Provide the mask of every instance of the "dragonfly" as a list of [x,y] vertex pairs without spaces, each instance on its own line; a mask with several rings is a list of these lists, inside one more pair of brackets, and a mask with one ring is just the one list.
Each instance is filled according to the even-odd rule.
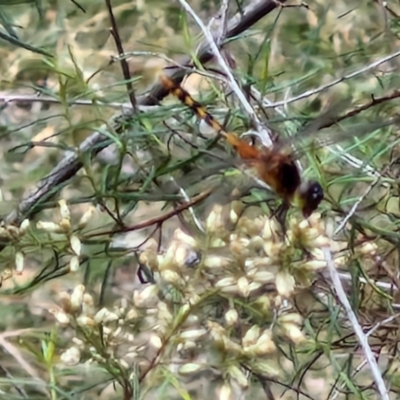
[[[307,125],[292,137],[285,140],[278,140],[270,147],[264,146],[260,148],[239,137],[235,133],[226,131],[222,125],[211,115],[203,105],[195,100],[188,92],[166,75],[161,75],[160,80],[166,90],[194,112],[198,119],[202,120],[229,143],[245,163],[254,168],[259,179],[273,190],[282,200],[281,211],[287,210],[294,205],[300,208],[304,218],[308,218],[318,207],[324,198],[324,192],[321,184],[315,180],[303,180],[297,161],[303,152],[295,147],[296,142],[311,136],[322,128],[334,124],[337,119],[338,110],[348,106],[348,101],[343,101],[331,107],[321,115]],[[320,147],[335,143],[346,138],[351,138],[355,136],[361,136],[386,126],[400,123],[400,116],[390,120],[356,126],[351,129],[340,132],[333,136],[328,136],[315,143],[315,147]]]

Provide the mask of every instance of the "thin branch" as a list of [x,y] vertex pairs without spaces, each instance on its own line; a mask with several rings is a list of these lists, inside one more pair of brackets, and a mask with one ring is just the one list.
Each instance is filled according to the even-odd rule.
[[[137,112],[137,105],[134,91],[133,86],[131,80],[131,76],[128,64],[125,58],[121,58],[121,67],[126,84],[128,94],[132,108],[133,112]],[[119,55],[123,55],[124,52],[118,29],[118,26],[115,19],[112,8],[111,0],[105,0],[109,14],[110,19],[112,27],[110,30],[112,36],[113,36]]]
[[[0,101],[5,103],[18,102],[33,103],[37,102],[42,103],[48,103],[61,104],[61,100],[53,97],[47,96],[39,96],[35,94],[30,95],[0,94]],[[72,105],[76,105],[93,106],[93,100],[73,100],[68,102],[67,101],[68,106]],[[96,106],[118,107],[122,107],[124,103],[103,103],[96,101]]]
[[85,235],[85,239],[101,236],[108,235],[113,235],[117,233],[130,232],[138,230],[149,227],[156,224],[161,224],[167,220],[179,214],[183,211],[189,209],[199,202],[207,198],[212,192],[212,188],[211,188],[190,199],[190,201],[180,204],[170,211],[164,214],[131,226],[124,227],[109,231],[104,231],[97,233],[89,234]]
[[345,217],[343,219],[340,224],[337,228],[334,233],[334,235],[336,235],[345,227],[347,223],[350,219],[355,213],[358,207],[361,203],[369,194],[375,186],[376,186],[380,179],[378,175],[374,180],[359,197]]
[[[256,0],[246,7],[241,15],[232,18],[229,22],[226,37],[222,37],[219,46],[223,47],[227,39],[234,38],[248,29],[276,8],[281,5],[274,0]],[[138,103],[144,105],[153,105],[158,104],[158,101],[168,95],[168,91],[159,83],[154,85],[150,91],[144,95],[138,98]],[[193,68],[194,64],[192,58],[185,57],[177,62],[183,67],[179,68],[169,68],[164,70],[164,73],[176,83],[181,83],[187,72],[184,68]],[[210,50],[208,41],[207,40],[199,46],[199,50],[196,58],[202,65],[212,60],[213,54]]]
[[[336,400],[340,395],[345,388],[346,386],[346,381],[345,381],[339,386],[341,387],[337,388],[336,385],[332,394],[328,399],[329,400]],[[351,377],[351,379],[354,379],[358,373],[362,370],[367,363],[367,361],[366,360],[362,360],[362,362],[357,366],[356,366],[352,372]]]
[[[375,286],[388,291],[399,291],[399,289],[391,283],[387,282],[379,281],[374,281],[373,283]],[[339,273],[339,277],[344,280],[351,282],[354,278],[349,274],[351,273]],[[363,277],[358,277],[358,281],[365,284],[370,284],[372,283]],[[396,304],[396,308],[398,307]],[[391,305],[394,306],[394,304]]]
[[377,97],[371,96],[371,101],[367,103],[360,106],[356,107],[337,119],[339,120],[337,121],[341,121],[350,117],[356,116],[357,115],[363,111],[364,111],[374,106],[384,103],[384,102],[399,98],[400,96],[400,90],[396,90],[389,94],[381,97]]
[[324,255],[337,297],[340,301],[358,339],[370,368],[382,400],[389,400],[389,395],[376,360],[369,344],[367,336],[364,333],[351,306],[341,283],[339,275],[334,265],[332,257],[329,248],[323,246],[323,251]]
[[[173,183],[178,189],[180,194],[185,202],[188,203],[191,201],[190,198],[187,193],[183,187],[179,185],[174,177],[170,176],[169,181]],[[201,222],[198,218],[193,208],[194,207],[189,207],[188,210],[195,224],[199,230],[201,232],[205,233],[205,230],[202,223]]]
[[387,324],[400,317],[400,313],[399,313],[392,315],[385,319],[376,323],[367,333],[366,335],[367,337],[370,336],[381,327]]
[[229,0],[223,0],[220,9],[220,11],[216,18],[221,20],[221,31],[219,35],[218,36],[217,44],[221,44],[220,43],[221,38],[226,37],[226,34],[228,26],[228,17],[227,19],[228,14],[229,4]]
[[311,96],[323,91],[340,83],[353,78],[366,72],[377,67],[382,64],[400,56],[400,51],[398,51],[374,62],[356,71],[337,79],[319,87],[302,93],[294,97],[273,103],[267,102],[263,104],[265,108],[274,108],[283,106],[287,106],[287,104],[295,102]]
[[180,3],[185,9],[190,14],[201,29],[208,42],[213,53],[229,81],[230,85],[243,107],[255,126],[259,134],[262,135],[263,141],[267,146],[272,144],[270,137],[273,132],[264,129],[256,113],[244,95],[232,74],[230,69],[222,56],[213,36],[211,33],[196,14],[189,4],[184,0],[179,0]]

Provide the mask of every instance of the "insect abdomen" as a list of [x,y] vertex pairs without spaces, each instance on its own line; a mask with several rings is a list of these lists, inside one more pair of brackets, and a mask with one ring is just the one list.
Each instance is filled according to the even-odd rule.
[[218,133],[226,136],[227,134],[220,123],[199,103],[195,100],[192,97],[189,93],[178,85],[171,79],[164,75],[162,75],[160,79],[164,87],[172,94],[179,99],[182,103],[188,107],[195,113],[198,118],[203,120],[213,129]]
[[202,105],[192,98],[192,96],[185,90],[178,85],[171,79],[163,74],[160,79],[162,84],[167,90],[181,101],[181,102],[192,110],[198,118],[204,120],[209,126],[226,139],[229,144],[234,148],[242,159],[247,160],[253,160],[259,158],[259,151],[255,148],[239,138],[235,134],[227,132],[222,126]]

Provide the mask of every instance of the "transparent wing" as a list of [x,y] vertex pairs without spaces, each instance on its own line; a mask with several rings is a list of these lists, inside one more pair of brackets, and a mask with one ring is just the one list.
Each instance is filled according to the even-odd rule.
[[274,145],[274,150],[286,154],[291,154],[292,158],[297,159],[304,155],[310,148],[316,149],[353,138],[360,138],[377,130],[393,125],[400,125],[400,117],[398,116],[384,120],[379,120],[375,122],[361,123],[350,125],[344,127],[336,122],[340,120],[339,115],[340,110],[345,110],[350,102],[346,101],[335,104],[331,108],[309,123],[292,137]]
[[[314,140],[320,130],[326,127],[332,126],[334,124],[338,121],[338,116],[345,110],[346,110],[351,102],[351,99],[339,100],[335,100],[332,98],[327,104],[323,112],[316,118],[309,122],[289,138],[283,138],[274,130],[269,127],[274,134],[274,138],[275,142],[273,146],[274,150],[283,154],[289,154],[294,152],[296,148],[298,149],[303,148],[307,149],[308,145]],[[257,131],[249,131],[241,136],[253,136],[257,137],[265,147],[269,147]]]

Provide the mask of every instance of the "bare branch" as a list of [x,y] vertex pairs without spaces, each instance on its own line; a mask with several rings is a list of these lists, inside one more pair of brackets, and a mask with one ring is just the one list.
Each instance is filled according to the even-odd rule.
[[292,103],[311,96],[323,91],[338,84],[342,82],[353,78],[377,67],[382,64],[400,56],[400,51],[397,51],[370,64],[358,70],[344,76],[328,83],[319,87],[302,93],[294,97],[273,103],[267,103],[263,104],[265,108],[274,108],[282,106],[286,106],[287,104]]
[[[120,62],[121,62],[121,67],[126,84],[128,95],[132,106],[132,110],[137,113],[137,107],[135,95],[133,87],[131,80],[131,77],[128,64],[125,58],[122,58]],[[110,0],[105,0],[109,14],[112,27],[110,30],[112,36],[113,36],[119,55],[123,55],[124,53],[122,42],[119,33],[118,28],[113,12],[111,2]]]
[[179,0],[181,4],[191,15],[202,30],[210,46],[211,50],[218,61],[219,64],[222,68],[228,79],[231,87],[245,110],[256,127],[258,134],[261,135],[263,143],[267,145],[273,144],[270,138],[271,132],[264,129],[256,113],[244,95],[232,74],[230,69],[221,54],[213,36],[190,6],[185,0]]
[[369,365],[382,400],[389,400],[389,395],[377,363],[370,346],[368,342],[368,337],[364,334],[362,329],[352,308],[341,283],[339,275],[334,265],[329,248],[324,247],[323,250],[334,288],[337,296],[342,305],[350,323],[352,324],[353,329],[364,352],[366,359]]

